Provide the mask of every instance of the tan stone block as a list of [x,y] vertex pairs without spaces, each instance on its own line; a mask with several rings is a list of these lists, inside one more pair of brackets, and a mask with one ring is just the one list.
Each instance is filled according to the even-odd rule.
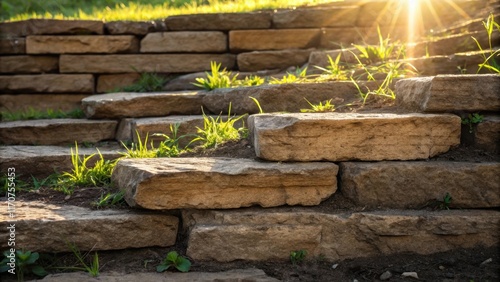
[[25,111],[31,109],[44,111],[48,109],[56,110],[69,111],[80,108],[82,99],[88,96],[88,95],[83,94],[27,94],[7,95],[0,95],[0,111]]
[[397,102],[398,106],[408,111],[429,112],[484,111],[496,111],[500,110],[500,101],[499,97],[500,81],[500,76],[491,74],[492,75],[440,75],[433,77],[420,77],[401,80],[396,83]]
[[[484,115],[483,121],[478,124],[475,131],[476,133],[476,145],[481,148],[491,152],[496,152],[496,153],[500,152],[500,116],[496,115]],[[498,180],[497,183],[500,183]]]
[[0,38],[0,54],[25,54],[26,52],[26,39],[21,37],[8,37],[6,38]]
[[215,31],[184,31],[180,32],[150,33],[142,39],[140,51],[144,53],[180,52],[187,53],[211,53],[209,52],[220,53],[227,51],[227,37],[223,32]]
[[341,176],[342,194],[353,201],[358,206],[389,208],[421,208],[427,205],[434,205],[443,199],[447,192],[452,196],[451,208],[491,208],[500,206],[500,189],[498,185],[500,178],[498,174],[500,170],[500,163],[483,163],[449,162],[435,161],[437,162],[382,162],[372,163],[350,162],[341,163]]
[[103,28],[104,25],[102,21],[82,20],[66,20],[44,19],[32,19],[20,21],[0,23],[0,34],[15,36],[20,36],[54,34],[103,34],[104,29]]
[[[16,201],[16,216],[14,220],[8,218],[7,205],[0,206],[1,237],[8,237],[8,224],[12,223],[23,232],[16,232],[16,243],[30,251],[47,252],[69,252],[68,242],[74,244],[80,251],[113,250],[118,250],[130,248],[151,247],[165,247],[174,245],[176,240],[179,219],[176,217],[164,214],[141,213],[123,210],[92,210],[80,207],[66,205],[62,206],[46,204],[39,202],[28,202]],[[7,247],[7,239],[0,243],[2,248]],[[140,240],[137,239],[140,233]]]
[[232,52],[252,51],[269,50],[294,49],[305,49],[315,47],[319,44],[321,34],[320,29],[283,29],[281,30],[233,30],[229,32],[229,47]]
[[286,69],[295,66],[301,66],[307,63],[310,54],[313,50],[283,50],[281,51],[258,51],[238,54],[237,59],[238,67],[240,71],[247,71],[249,72],[272,69]]
[[28,36],[26,40],[26,52],[29,54],[62,54],[71,53],[75,54],[82,53],[137,53],[139,49],[139,41],[135,36],[129,35],[102,36],[94,35],[76,35],[72,36]]
[[257,157],[274,161],[316,161],[325,160],[334,161],[357,160],[369,161],[425,159],[445,152],[460,143],[461,121],[460,117],[454,115],[412,114],[384,114],[326,113],[322,114],[314,113],[308,114],[266,114],[249,116],[249,123],[250,135],[253,139]]
[[480,74],[486,74],[491,73],[485,68],[479,69],[478,65],[483,63],[484,61],[483,55],[486,53],[487,57],[489,53],[483,52],[470,52],[466,53],[458,53],[452,56],[443,55],[410,59],[405,61],[413,66],[418,71],[421,76],[433,76],[445,74],[478,74],[478,70]]
[[139,55],[61,55],[60,60],[60,73],[128,73],[132,71],[141,72],[174,73],[186,73],[204,71],[210,71],[210,62],[215,61],[221,63],[222,68],[232,69],[235,64],[235,56],[231,54],[143,54]]
[[171,16],[165,19],[165,22],[169,30],[176,31],[184,30],[188,31],[205,30],[221,30],[225,31],[228,30],[251,29],[266,29],[271,27],[271,13],[263,11],[265,12],[239,13],[230,13],[208,14],[181,15],[177,16]]
[[249,159],[215,158],[158,158],[156,159],[135,159],[121,160],[115,168],[112,178],[117,185],[126,192],[125,198],[128,204],[132,206],[150,209],[182,209],[186,208],[203,209],[221,209],[245,207],[256,205],[264,207],[270,207],[284,205],[317,205],[336,191],[337,187],[336,175],[339,167],[331,163],[279,163],[261,162]]
[[0,73],[10,73],[14,74],[31,73],[38,73],[57,72],[59,65],[59,61],[58,57],[44,56],[2,56],[0,59]]
[[134,84],[140,77],[140,73],[128,73],[124,74],[99,75],[97,79],[97,88],[96,93],[103,93],[115,91],[120,88]]
[[[105,23],[104,27],[107,33],[114,35],[124,35],[128,34],[133,35],[140,35],[142,36],[152,32],[158,31],[162,29],[160,22],[156,21],[146,21],[142,22],[130,21],[113,21]],[[166,27],[163,28],[166,30]]]
[[303,9],[297,9],[277,11],[273,15],[273,27],[280,29],[283,28],[309,28],[332,27],[348,27],[355,26],[355,23],[358,16],[358,12],[359,8],[356,6],[344,6],[340,7],[313,8]]
[[84,93],[94,93],[94,80],[93,75],[89,74],[74,75],[68,74],[43,74],[41,75],[24,75],[4,76],[0,76],[0,90],[1,90],[7,93]]

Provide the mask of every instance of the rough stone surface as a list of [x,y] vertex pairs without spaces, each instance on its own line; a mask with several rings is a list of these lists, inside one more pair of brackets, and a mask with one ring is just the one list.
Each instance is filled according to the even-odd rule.
[[[80,251],[113,250],[146,247],[166,247],[175,244],[179,218],[165,214],[143,213],[124,210],[94,210],[68,205],[62,206],[46,204],[39,202],[26,202],[16,201],[15,219],[9,218],[9,213],[5,204],[0,207],[0,237],[7,238],[9,231],[6,227],[11,223],[15,223],[16,229],[23,232],[16,232],[16,245],[23,246],[26,250],[42,252],[68,252],[68,246],[66,242],[70,242],[76,245]],[[0,243],[1,248],[7,248],[7,239]]]
[[474,52],[470,52],[466,53],[459,53],[449,56],[442,55],[409,59],[406,62],[410,64],[416,68],[422,76],[432,76],[446,74],[476,74],[479,70],[479,73],[485,74],[490,72],[485,68],[479,69],[478,65],[484,62],[482,55],[488,56],[490,53]]
[[97,79],[97,86],[96,93],[104,93],[114,91],[119,88],[132,85],[140,78],[140,73],[127,73],[125,74],[111,74],[99,75]]
[[70,74],[43,74],[41,75],[24,75],[4,76],[0,76],[0,90],[6,93],[72,93],[94,93],[94,80],[93,75],[89,74],[74,75]]
[[179,32],[149,33],[141,42],[141,46],[140,51],[143,53],[160,53],[164,52],[201,53],[205,52],[206,53],[212,52],[219,53],[227,51],[227,37],[223,32],[217,31],[181,31]]
[[307,63],[310,54],[313,50],[282,50],[278,51],[259,51],[237,54],[237,63],[240,71],[246,71],[250,72],[269,69],[287,69],[288,67],[301,66]]
[[368,161],[425,159],[445,152],[460,143],[461,125],[460,117],[453,115],[393,114],[319,113],[302,114],[270,114],[254,115],[249,117],[249,123],[250,135],[253,140],[257,157],[275,161],[305,161],[324,160],[335,161],[358,160]]
[[342,7],[314,8],[304,9],[296,9],[279,11],[273,14],[273,26],[276,28],[303,28],[326,27],[347,27],[354,26],[358,15],[359,8],[356,6],[344,6]]
[[19,145],[64,145],[73,144],[76,140],[78,143],[85,142],[94,143],[100,141],[114,139],[117,125],[117,121],[107,120],[101,120],[97,121],[77,119],[44,119],[42,120],[31,120],[4,122],[0,123],[0,139],[2,144]]
[[9,37],[7,38],[0,38],[0,54],[25,54],[26,52],[26,39],[21,37]]
[[128,73],[132,71],[140,72],[173,73],[186,73],[204,71],[210,70],[210,62],[215,61],[222,64],[222,68],[232,69],[235,64],[235,55],[229,54],[142,54],[138,55],[61,55],[60,60],[60,73]]
[[476,130],[476,145],[485,150],[496,153],[500,152],[500,116],[496,115],[484,115],[482,122],[477,125]]
[[455,208],[491,208],[500,206],[500,177],[498,173],[500,169],[500,164],[494,163],[439,162],[379,162],[375,163],[347,162],[341,163],[341,180],[342,194],[360,206],[391,208],[419,208],[442,201],[447,192],[453,197],[450,207]]
[[56,72],[58,69],[58,65],[59,61],[57,57],[45,56],[2,56],[0,59],[0,73],[11,73],[15,74],[30,73],[39,73]]
[[399,107],[411,111],[426,112],[483,111],[496,111],[500,110],[500,76],[496,75],[439,75],[435,77],[420,77],[401,80],[396,83],[397,103]]
[[55,34],[103,34],[104,29],[103,28],[104,25],[102,21],[80,20],[63,20],[41,19],[32,19],[21,21],[0,23],[0,34],[12,36],[19,36]]
[[[51,146],[0,146],[0,169],[7,172],[7,168],[14,167],[18,172],[23,173],[23,177],[28,178],[32,175],[38,178],[44,178],[55,172],[71,171],[73,167],[71,161],[71,149],[67,147]],[[107,160],[117,159],[121,156],[118,149],[99,148],[100,154]],[[99,153],[95,148],[78,147],[78,152],[80,156],[88,156]],[[93,157],[88,161],[87,165],[92,166],[99,157]]]
[[60,54],[71,53],[75,54],[80,53],[136,53],[139,49],[139,42],[136,37],[129,35],[104,36],[88,35],[77,35],[73,36],[28,36],[26,42],[26,52],[29,54]]
[[318,45],[321,33],[319,29],[282,29],[280,30],[231,30],[229,33],[229,47],[232,52],[254,51],[271,50],[294,49],[305,49],[314,47]]
[[[321,38],[319,47],[322,48],[337,49],[341,47],[346,48],[350,47],[353,44],[379,44],[379,39],[377,30],[377,26],[373,26],[369,27],[353,27],[331,28],[321,28]],[[390,36],[391,42],[398,40],[407,41],[407,27],[380,27],[381,33],[384,38]]]
[[205,94],[195,91],[181,91],[179,92],[157,93],[114,93],[90,96],[82,100],[82,105],[84,109],[85,113],[88,118],[111,118],[134,117],[146,117],[163,116],[175,114],[182,114],[186,115],[195,114],[201,114],[202,99]]
[[354,101],[359,97],[359,93],[355,85],[350,82],[329,82],[327,83],[305,83],[270,85],[266,85],[254,87],[248,87],[221,89],[217,89],[209,92],[203,99],[204,108],[208,109],[213,113],[227,113],[230,103],[231,105],[231,112],[235,114],[248,114],[260,113],[256,103],[248,97],[255,97],[259,102],[264,112],[298,112],[302,109],[309,109],[310,106],[305,99],[315,104],[332,99],[332,103],[336,105],[344,104]]
[[182,209],[186,208],[203,209],[221,209],[245,207],[256,205],[264,207],[270,207],[284,205],[317,205],[336,191],[337,187],[336,175],[338,171],[338,166],[331,163],[269,163],[246,159],[218,158],[159,158],[157,159],[137,159],[121,160],[116,166],[112,176],[114,183],[126,192],[125,197],[128,204],[134,207],[140,207],[150,209]]
[[169,30],[177,31],[184,30],[223,30],[221,31],[244,29],[266,29],[271,27],[271,13],[267,12],[255,12],[251,13],[233,13],[211,14],[182,15],[176,16],[171,16],[164,20]]
[[104,27],[106,31],[110,34],[115,35],[123,35],[127,34],[136,35],[145,35],[148,33],[161,30],[166,30],[166,26],[161,25],[165,25],[158,21],[137,22],[135,21],[114,21],[106,23]]
[[[263,270],[253,268],[251,269],[237,269],[220,272],[200,272],[178,273],[174,272],[154,273],[131,273],[127,274],[121,273],[100,273],[98,279],[99,281],[106,282],[130,282],[145,281],[168,282],[190,282],[194,281],[201,282],[232,282],[236,281],[261,282],[276,282],[281,281],[274,278],[267,276]],[[69,281],[76,282],[88,282],[90,278],[87,273],[79,272],[71,273],[51,274],[38,281],[49,282],[65,282]]]
[[60,94],[20,94],[18,95],[0,95],[0,111],[25,111],[31,108],[44,111],[48,109],[56,110],[69,111],[80,108],[81,100],[89,95],[75,94],[68,95]]
[[406,252],[413,252],[419,254],[428,254],[476,246],[496,246],[499,240],[498,227],[500,220],[500,212],[492,210],[458,210],[444,211],[410,210],[402,211],[394,210],[367,212],[326,214],[296,209],[292,212],[284,212],[269,210],[247,211],[183,211],[183,221],[189,234],[187,255],[194,260],[232,261],[240,259],[253,260],[289,259],[290,250],[306,250],[309,257],[323,256],[327,259],[335,261],[344,259],[385,255]]

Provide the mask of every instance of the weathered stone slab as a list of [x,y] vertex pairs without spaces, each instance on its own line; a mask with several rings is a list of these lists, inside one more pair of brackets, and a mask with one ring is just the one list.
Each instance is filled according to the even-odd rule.
[[220,30],[225,31],[229,30],[250,29],[266,29],[271,27],[271,13],[267,12],[254,12],[250,13],[232,13],[210,14],[199,14],[187,15],[171,16],[165,19],[165,22],[169,30],[176,31],[180,31],[187,30],[191,31],[202,30]]
[[107,33],[114,35],[124,35],[128,34],[133,35],[138,35],[142,36],[147,34],[151,32],[163,31],[167,30],[166,26],[163,21],[146,21],[142,22],[130,21],[114,21],[105,23],[104,27]]
[[0,76],[0,90],[6,93],[81,93],[94,93],[94,80],[93,75],[89,74],[74,75],[72,74],[42,74],[40,75],[24,75],[4,76]]
[[60,60],[60,73],[128,73],[132,71],[140,72],[173,73],[186,73],[204,71],[210,71],[210,61],[215,61],[221,64],[222,68],[232,69],[235,64],[235,55],[229,54],[142,54],[138,55],[61,55]]
[[259,51],[237,54],[237,63],[240,71],[247,71],[249,72],[272,69],[287,69],[288,67],[301,66],[307,63],[310,54],[313,50],[282,50],[278,51]]
[[104,29],[103,28],[104,25],[102,21],[80,20],[64,20],[42,19],[31,19],[27,20],[14,22],[8,22],[0,23],[0,34],[15,36],[42,35],[55,34],[76,34],[80,35],[85,34],[103,34]]
[[211,53],[209,52],[221,53],[227,51],[227,37],[223,32],[217,31],[182,31],[178,32],[149,33],[142,39],[140,51],[144,53],[181,52],[186,53]]
[[332,103],[336,105],[345,104],[359,99],[359,92],[353,83],[349,82],[330,82],[326,83],[305,83],[266,85],[251,87],[230,88],[213,90],[207,93],[203,99],[203,105],[213,113],[227,113],[230,103],[231,105],[231,113],[238,114],[248,114],[260,113],[256,103],[248,97],[255,97],[259,102],[264,112],[298,112],[302,109],[309,109],[310,105],[307,103],[306,99],[314,104],[332,99]]
[[[176,272],[152,273],[105,273],[99,272],[99,281],[108,282],[118,281],[125,282],[150,281],[163,282],[190,282],[194,281],[213,282],[228,282],[241,281],[264,282],[279,282],[280,280],[267,276],[263,270],[253,268],[249,269],[237,269],[220,272],[198,272],[180,273]],[[66,273],[51,274],[38,281],[49,282],[65,282],[69,281],[76,282],[85,282],[89,281],[89,277],[88,273],[78,272]]]
[[69,111],[80,108],[81,100],[89,95],[75,94],[71,94],[67,95],[63,94],[19,94],[17,95],[0,95],[0,111],[25,111],[31,109],[40,110],[44,111],[48,109],[56,110]]
[[74,142],[87,142],[94,143],[100,141],[114,139],[117,125],[117,121],[109,120],[101,120],[97,121],[78,119],[45,119],[41,120],[31,120],[4,122],[0,123],[0,139],[2,144],[17,145],[63,145],[74,144]]
[[250,135],[253,140],[257,157],[275,161],[317,161],[324,160],[335,161],[358,160],[368,161],[425,159],[445,152],[460,143],[461,123],[460,117],[453,115],[391,114],[326,113],[322,114],[313,113],[311,114],[270,114],[254,115],[249,117],[249,123]]
[[142,76],[138,73],[127,73],[125,74],[111,74],[99,75],[97,79],[97,87],[96,92],[99,93],[111,92],[123,87],[132,85]]
[[491,208],[500,206],[500,177],[498,173],[500,169],[500,164],[496,163],[437,162],[379,162],[375,163],[347,162],[341,163],[341,178],[342,194],[360,206],[391,208],[421,208],[430,204],[435,204],[439,201],[442,201],[447,192],[452,196],[451,208]]
[[70,53],[74,54],[83,53],[136,53],[139,49],[139,41],[135,36],[129,35],[118,35],[112,36],[108,35],[104,36],[92,35],[76,35],[74,36],[28,36],[26,40],[26,52],[29,54],[61,54]]
[[[6,205],[0,206],[0,234],[1,238],[7,238],[9,231],[6,227],[11,223],[15,223],[16,230],[22,230],[22,232],[16,232],[16,245],[22,246],[28,250],[42,252],[69,252],[68,242],[75,244],[80,251],[113,250],[156,246],[161,247],[171,246],[175,244],[178,226],[178,217],[163,214],[141,213],[124,210],[92,210],[85,208],[65,205],[63,206],[46,204],[39,202],[28,202],[16,201],[15,218],[10,218]],[[7,240],[2,240],[0,247],[7,248]],[[141,240],[137,240],[137,234],[141,234]]]
[[310,257],[322,256],[332,261],[354,258],[376,256],[410,252],[424,255],[451,250],[480,246],[494,246],[498,244],[498,225],[500,221],[500,212],[491,210],[459,210],[430,212],[426,210],[410,210],[400,211],[396,210],[350,213],[340,213],[330,214],[296,210],[289,212],[283,212],[266,210],[252,211],[183,211],[183,221],[189,232],[187,255],[194,260],[229,261],[240,260],[256,260],[289,259],[290,250],[306,250]]
[[482,52],[469,52],[467,53],[458,53],[451,57],[442,55],[409,59],[405,61],[415,67],[421,76],[432,76],[446,74],[477,74],[478,72],[481,74],[486,74],[491,73],[485,68],[480,69],[478,65],[484,62],[483,54],[487,55],[490,53]]
[[146,117],[163,116],[175,114],[182,114],[186,115],[195,114],[201,114],[202,99],[205,93],[197,91],[180,91],[178,92],[154,93],[114,93],[90,96],[82,100],[82,105],[88,118],[111,118],[134,117]]
[[2,56],[0,59],[0,73],[10,73],[14,74],[31,73],[41,73],[56,72],[58,69],[58,64],[59,62],[58,57],[46,56]]
[[482,122],[478,124],[475,131],[476,133],[476,145],[481,148],[491,152],[496,152],[496,153],[500,152],[500,116],[496,115],[484,115]]
[[[71,161],[71,151],[69,147],[49,146],[0,146],[0,169],[6,172],[8,167],[15,167],[18,177],[29,178],[33,176],[40,178],[46,177],[55,172],[71,171],[73,167]],[[118,151],[125,151],[117,146],[113,149],[104,147],[98,148],[105,160],[112,160],[121,157]],[[79,145],[78,152],[80,156],[88,156],[99,153],[95,148],[86,148]],[[99,159],[97,155],[87,162],[87,166],[92,166]]]
[[429,112],[480,111],[496,111],[500,110],[500,101],[499,97],[500,81],[500,76],[491,74],[493,75],[439,75],[435,77],[420,77],[401,80],[396,83],[397,102],[398,106],[408,111]]
[[337,187],[336,175],[338,171],[338,166],[331,163],[272,163],[246,159],[218,158],[160,158],[156,159],[135,159],[121,160],[115,168],[112,178],[117,185],[126,192],[125,199],[130,206],[159,210],[192,208],[197,209],[221,209],[245,207],[256,205],[267,207],[286,205],[317,205],[336,191]]
[[304,28],[337,27],[349,27],[354,26],[357,18],[359,8],[356,6],[345,6],[341,7],[314,8],[302,9],[298,9],[278,11],[273,14],[273,27],[281,29],[282,28]]
[[26,42],[25,38],[19,37],[9,37],[5,38],[0,38],[0,54],[25,54],[26,52]]
[[321,33],[320,29],[282,29],[280,30],[231,30],[229,33],[229,47],[231,52],[255,51],[268,50],[297,49],[305,49],[315,47],[319,44]]

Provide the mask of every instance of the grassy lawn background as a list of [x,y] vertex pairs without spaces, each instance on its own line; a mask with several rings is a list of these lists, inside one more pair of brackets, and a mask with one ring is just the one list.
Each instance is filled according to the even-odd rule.
[[67,19],[87,19],[111,21],[116,20],[136,20],[134,21],[161,19],[171,15],[202,13],[235,12],[245,12],[266,9],[288,8],[297,6],[318,4],[343,0],[42,0],[0,0],[1,5],[0,16],[0,21],[7,21],[22,20],[32,18]]

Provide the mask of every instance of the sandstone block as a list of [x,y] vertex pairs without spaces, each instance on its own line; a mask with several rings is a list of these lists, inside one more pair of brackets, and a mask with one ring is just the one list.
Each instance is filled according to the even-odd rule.
[[192,31],[201,30],[221,30],[225,31],[229,30],[250,29],[266,29],[271,27],[271,14],[267,12],[253,12],[251,13],[233,13],[211,14],[203,14],[187,15],[171,16],[165,19],[165,22],[169,30],[177,31],[186,30]]
[[358,160],[368,161],[425,159],[445,152],[460,143],[460,133],[461,121],[460,117],[452,115],[394,114],[327,113],[321,114],[314,113],[310,114],[266,114],[249,116],[249,123],[250,135],[253,140],[257,157],[274,161],[317,161],[324,160],[335,161]]
[[477,125],[476,130],[476,145],[481,148],[491,152],[500,152],[500,116],[496,115],[484,115],[483,121]]
[[142,36],[147,34],[151,32],[159,31],[163,29],[166,30],[166,27],[162,27],[161,23],[157,21],[146,21],[142,22],[130,21],[114,21],[105,23],[104,27],[106,31],[110,34],[115,35],[124,35],[128,34],[133,35],[138,35]]
[[4,76],[0,76],[0,89],[6,93],[81,93],[94,93],[94,80],[93,75],[89,74],[74,75],[70,74],[43,74],[41,75],[24,75]]
[[140,51],[143,53],[181,52],[182,53],[208,53],[212,52],[217,53],[221,53],[227,51],[227,37],[223,32],[217,31],[183,31],[179,32],[174,32],[152,33],[148,34],[141,42],[141,46]]
[[[16,227],[23,231],[16,234],[16,245],[20,245],[27,250],[42,252],[69,252],[68,242],[75,244],[80,251],[113,250],[146,247],[165,247],[174,245],[176,240],[179,218],[163,214],[141,213],[123,210],[96,210],[66,205],[62,206],[46,204],[39,202],[26,202],[16,201],[16,214],[15,221],[8,217],[7,205],[0,206],[0,234],[1,238],[7,238],[9,230],[5,227],[10,223],[15,223]],[[0,243],[1,248],[7,248],[7,241]]]
[[127,73],[125,74],[109,74],[99,75],[97,79],[97,88],[96,93],[103,93],[115,91],[120,88],[134,84],[140,77],[140,73]]
[[76,34],[80,35],[85,34],[103,34],[104,29],[103,28],[104,25],[102,21],[80,20],[64,20],[42,19],[31,19],[21,21],[0,23],[0,34],[15,36],[42,35],[55,34]]
[[0,59],[0,73],[10,73],[14,74],[31,73],[39,73],[56,72],[58,68],[59,61],[57,57],[45,56],[2,56]]
[[278,51],[258,51],[238,54],[237,58],[238,70],[251,72],[255,71],[273,69],[286,69],[295,66],[301,66],[307,63],[310,54],[313,50],[282,50]]
[[118,186],[126,192],[125,199],[129,205],[143,208],[159,210],[192,208],[197,209],[221,209],[245,207],[256,205],[264,207],[270,207],[284,205],[317,205],[336,191],[337,187],[336,176],[338,168],[334,163],[268,163],[247,159],[215,158],[160,158],[158,159],[135,159],[121,160],[117,165],[113,173],[112,179]]
[[139,41],[136,37],[129,35],[104,36],[90,35],[77,35],[73,36],[28,36],[26,40],[26,52],[29,54],[62,54],[71,53],[75,54],[80,53],[136,53],[139,49]]
[[229,33],[229,47],[232,52],[254,51],[269,50],[296,49],[305,49],[315,47],[319,44],[320,35],[321,35],[320,29],[284,29],[280,30],[231,30]]
[[236,211],[183,211],[183,222],[189,235],[187,255],[195,260],[206,260],[217,261],[252,260],[289,259],[290,250],[306,250],[311,258],[322,254],[328,260],[336,261],[345,259],[411,252],[424,255],[456,249],[478,246],[494,246],[498,244],[498,225],[500,221],[500,212],[492,210],[457,210],[432,212],[411,210],[394,210],[366,212],[328,214],[302,210],[295,210],[291,212],[266,210],[250,211],[234,210]]
[[453,197],[450,207],[457,208],[490,208],[500,206],[500,177],[498,173],[500,169],[500,163],[483,163],[449,162],[435,161],[437,162],[382,162],[372,163],[350,162],[341,163],[341,172],[342,194],[360,206],[391,208],[419,208],[442,201],[444,196],[448,193]]
[[235,56],[231,54],[159,54],[155,55],[151,54],[143,54],[139,55],[61,55],[60,60],[60,73],[128,73],[132,71],[140,72],[173,73],[186,73],[204,71],[210,70],[210,62],[215,61],[221,63],[222,68],[232,69],[235,64]]
[[435,77],[420,77],[401,80],[396,83],[397,103],[399,107],[409,111],[428,112],[481,111],[496,111],[500,110],[500,101],[499,97],[500,81],[500,76],[496,75],[439,75]]
[[[7,172],[7,168],[14,167],[18,172],[22,173],[22,177],[29,179],[31,175],[40,178],[44,178],[55,172],[71,171],[73,167],[71,161],[71,151],[69,147],[49,146],[2,146],[0,149],[0,169]],[[99,151],[106,160],[112,160],[121,157],[117,148],[113,149],[105,148],[99,148]],[[88,156],[99,153],[95,148],[87,148],[79,146],[78,151],[80,156]],[[88,161],[87,166],[93,166],[98,159],[96,155]]]
[[359,8],[356,6],[343,6],[341,7],[315,8],[303,9],[298,9],[278,11],[273,14],[273,26],[276,28],[299,28],[342,27],[349,27],[354,26],[357,18]]
[[82,100],[82,106],[88,118],[108,118],[137,117],[146,117],[163,116],[175,114],[181,114],[185,115],[196,114],[201,114],[202,99],[204,95],[203,92],[191,91],[182,91],[178,92],[154,93],[113,93],[90,96]]
[[69,111],[80,108],[82,98],[83,99],[89,95],[75,94],[66,95],[62,94],[28,94],[8,95],[4,95],[0,95],[0,111],[24,111],[32,109],[44,111],[48,109],[56,110]]
[[8,37],[6,38],[0,38],[0,54],[25,54],[26,52],[26,39],[21,37]]
[[486,74],[490,72],[485,68],[479,69],[478,65],[483,63],[485,61],[481,54],[488,54],[483,52],[469,52],[467,53],[458,53],[451,57],[442,55],[409,59],[405,61],[413,66],[418,70],[420,75],[425,76],[431,76],[447,74],[477,74],[479,70],[479,74]]
[[16,145],[64,145],[73,144],[76,142],[88,142],[93,143],[105,140],[114,139],[117,125],[117,121],[107,120],[101,120],[97,121],[76,119],[45,119],[41,120],[31,120],[4,122],[0,123],[0,139],[3,144]]

